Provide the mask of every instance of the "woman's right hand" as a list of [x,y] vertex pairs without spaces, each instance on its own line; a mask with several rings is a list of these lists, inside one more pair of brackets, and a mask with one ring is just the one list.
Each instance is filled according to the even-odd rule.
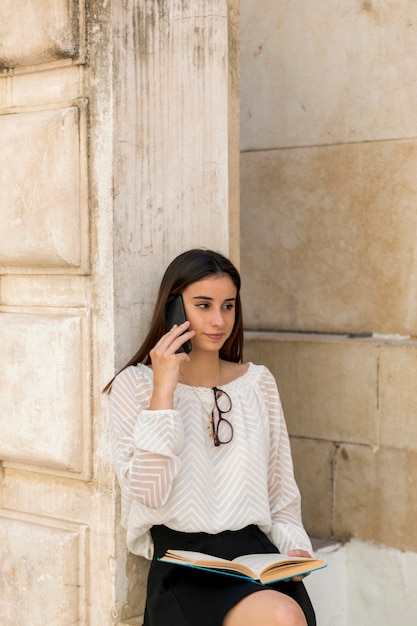
[[181,363],[191,360],[185,352],[178,353],[176,352],[186,341],[191,339],[196,333],[192,330],[188,330],[191,322],[187,321],[178,326],[174,325],[172,329],[161,337],[150,353],[152,365],[154,384],[150,407],[152,410],[173,408],[173,395],[179,380]]

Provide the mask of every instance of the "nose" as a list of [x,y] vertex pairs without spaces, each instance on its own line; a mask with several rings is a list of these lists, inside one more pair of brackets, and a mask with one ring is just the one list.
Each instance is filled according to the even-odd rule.
[[213,315],[211,319],[211,325],[216,327],[220,327],[220,328],[224,326],[224,315],[222,309],[218,309],[213,312]]

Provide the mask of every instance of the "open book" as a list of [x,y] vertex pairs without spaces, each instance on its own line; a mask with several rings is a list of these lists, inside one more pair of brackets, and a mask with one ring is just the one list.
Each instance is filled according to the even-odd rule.
[[192,567],[205,570],[246,578],[259,583],[266,584],[306,574],[312,571],[326,567],[326,563],[320,559],[301,557],[295,557],[273,553],[244,555],[236,558],[232,561],[197,552],[180,550],[169,550],[159,560],[165,562]]

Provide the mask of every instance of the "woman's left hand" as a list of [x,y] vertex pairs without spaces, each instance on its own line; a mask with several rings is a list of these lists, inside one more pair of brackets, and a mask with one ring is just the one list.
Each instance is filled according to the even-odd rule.
[[[288,556],[294,556],[301,557],[312,558],[310,554],[306,551],[298,549],[294,549],[288,552]],[[301,582],[305,577],[309,575],[310,574],[305,574],[300,576],[294,577],[288,580],[290,580],[296,582]]]

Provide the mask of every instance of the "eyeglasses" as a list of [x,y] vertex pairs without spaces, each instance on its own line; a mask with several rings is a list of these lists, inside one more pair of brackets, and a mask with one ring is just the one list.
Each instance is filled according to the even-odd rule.
[[[231,411],[232,403],[228,394],[224,391],[216,387],[213,387],[215,406],[213,409],[211,416],[211,421],[214,444],[217,447],[223,444],[229,443],[233,437],[233,427],[230,421],[223,417],[223,415]],[[214,413],[216,407],[218,414],[217,424],[215,421],[215,417]]]

